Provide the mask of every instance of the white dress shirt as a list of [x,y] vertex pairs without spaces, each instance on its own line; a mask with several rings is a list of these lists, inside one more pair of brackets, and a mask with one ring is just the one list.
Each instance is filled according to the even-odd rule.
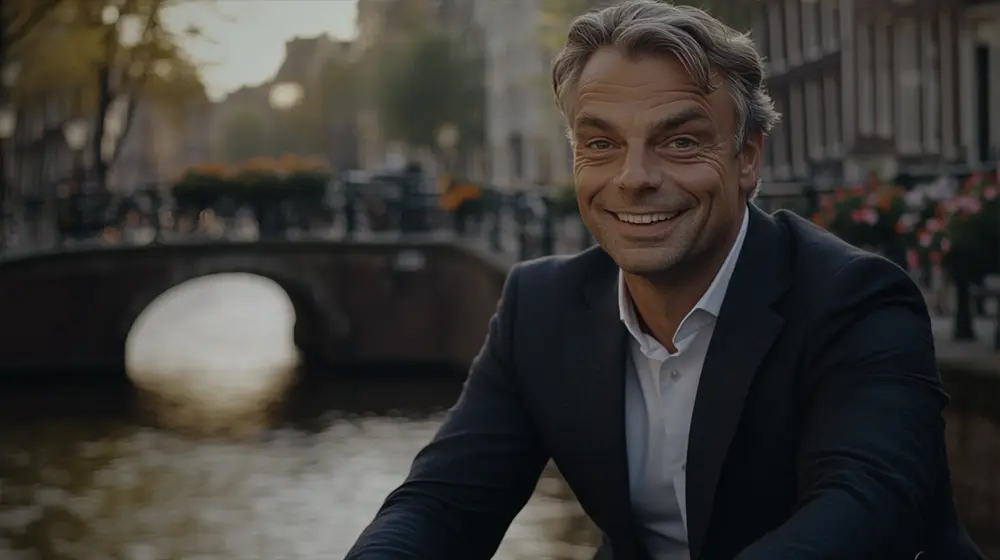
[[626,396],[626,435],[632,508],[644,543],[654,560],[689,560],[686,503],[686,463],[690,425],[703,364],[733,271],[745,238],[749,219],[747,210],[737,238],[729,254],[704,295],[680,323],[672,341],[678,352],[672,353],[652,336],[642,331],[623,276],[619,273],[619,301],[620,317],[630,334],[627,357]]

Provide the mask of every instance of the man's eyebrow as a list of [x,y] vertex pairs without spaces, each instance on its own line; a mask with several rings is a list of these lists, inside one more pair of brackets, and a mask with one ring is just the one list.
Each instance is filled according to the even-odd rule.
[[692,107],[688,108],[666,117],[659,121],[652,127],[652,131],[656,134],[661,134],[669,132],[683,125],[693,121],[702,120],[711,120],[708,114],[701,108]]
[[[651,129],[654,134],[663,134],[690,122],[698,120],[711,120],[709,115],[703,109],[696,107],[691,107],[670,115],[655,123]],[[611,123],[597,116],[587,113],[581,113],[576,117],[574,129],[584,127],[595,128],[607,132],[612,132],[616,129]]]
[[594,115],[586,113],[580,113],[575,120],[575,128],[588,127],[597,129],[608,132],[614,131],[614,127],[607,121]]

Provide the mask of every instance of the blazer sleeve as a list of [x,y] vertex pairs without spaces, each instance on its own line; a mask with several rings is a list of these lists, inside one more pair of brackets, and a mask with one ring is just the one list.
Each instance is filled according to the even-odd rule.
[[837,273],[826,311],[820,318],[814,341],[818,341],[802,373],[812,384],[798,459],[799,510],[787,522],[743,551],[736,560],[807,560],[817,559],[869,560],[912,559],[920,551],[935,508],[935,493],[947,470],[942,411],[947,402],[937,370],[930,321],[922,293],[901,269],[878,257],[867,255],[854,258]]
[[508,276],[497,311],[491,319],[485,343],[472,365],[462,393],[432,441],[417,455],[405,482],[389,495],[374,519],[348,554],[345,560],[445,559],[486,560],[492,557],[512,520],[529,499],[548,458],[521,399],[512,362],[511,341],[517,307],[519,268],[515,267]]

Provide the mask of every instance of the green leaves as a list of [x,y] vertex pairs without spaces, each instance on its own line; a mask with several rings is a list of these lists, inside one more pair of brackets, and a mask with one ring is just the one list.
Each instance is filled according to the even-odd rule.
[[375,95],[383,123],[389,136],[416,146],[434,149],[436,134],[442,126],[449,123],[457,126],[462,144],[477,144],[482,142],[484,113],[483,66],[481,58],[462,54],[449,36],[441,32],[425,31],[386,52],[381,61]]

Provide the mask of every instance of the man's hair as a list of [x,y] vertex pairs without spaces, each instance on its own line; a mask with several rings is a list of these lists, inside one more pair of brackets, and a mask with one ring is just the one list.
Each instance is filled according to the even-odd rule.
[[615,47],[628,56],[661,55],[675,57],[705,93],[716,91],[725,81],[733,101],[737,126],[734,141],[737,153],[744,148],[747,137],[755,133],[769,133],[780,118],[766,89],[762,59],[748,35],[735,30],[700,9],[688,6],[679,6],[655,0],[627,0],[622,3],[576,17],[569,28],[567,42],[554,61],[552,69],[552,83],[557,105],[566,118],[570,119],[569,102],[584,67],[595,52],[604,47]]

